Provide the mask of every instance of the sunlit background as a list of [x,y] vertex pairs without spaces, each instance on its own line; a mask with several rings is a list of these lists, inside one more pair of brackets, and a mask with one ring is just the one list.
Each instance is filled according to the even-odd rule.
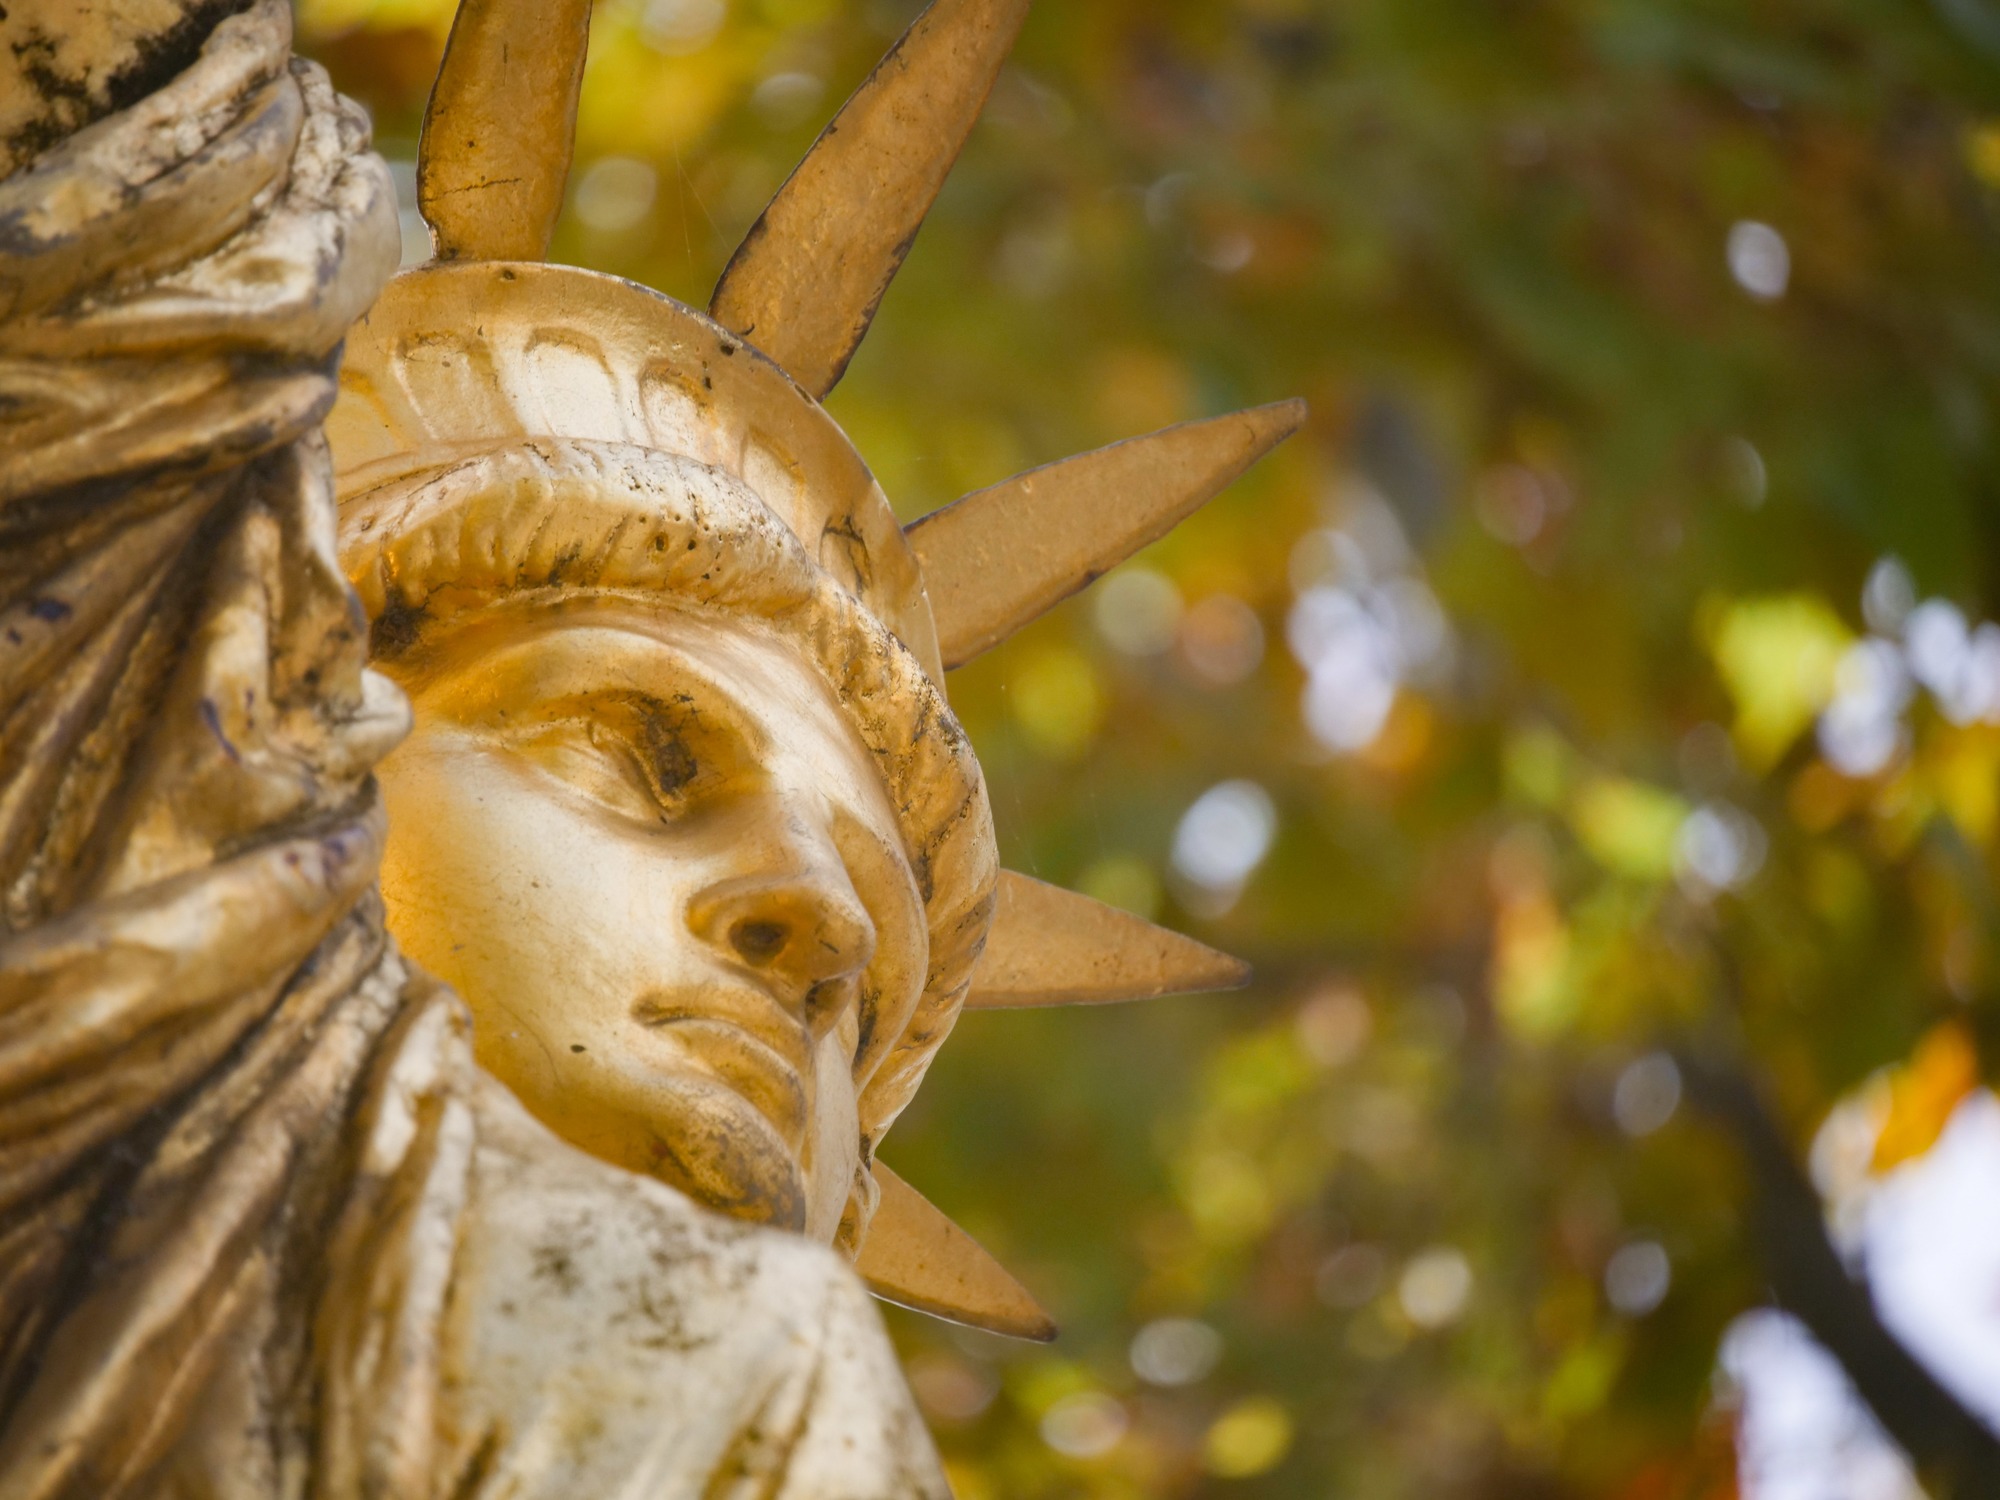
[[[1760,1188],[1728,1125],[1697,1106],[1687,1059],[1753,1080],[1823,1199],[1833,1238],[1891,1326],[1968,1407],[2000,1422],[2000,1102],[1996,1102],[1995,842],[2000,812],[2000,221],[2000,2],[1967,0],[1046,0],[832,407],[906,519],[1032,465],[1177,421],[1298,394],[1313,402],[1311,428],[1179,532],[952,680],[953,699],[984,756],[1007,861],[1247,955],[1260,975],[1250,992],[1120,1009],[968,1017],[883,1154],[1019,1272],[1064,1324],[1054,1347],[1018,1347],[892,1312],[890,1322],[962,1500],[1148,1496],[1908,1500],[1915,1481],[1828,1356],[1770,1302],[1752,1219]],[[553,253],[702,304],[728,253],[829,115],[916,10],[911,0],[598,0],[569,207]],[[304,46],[369,106],[408,196],[420,111],[449,25],[450,0],[300,0]],[[429,253],[412,208],[407,258]]]

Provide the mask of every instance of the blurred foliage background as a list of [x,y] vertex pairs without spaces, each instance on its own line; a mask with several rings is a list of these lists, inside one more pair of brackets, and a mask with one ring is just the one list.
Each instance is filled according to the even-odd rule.
[[[908,518],[1023,468],[1175,421],[1296,394],[1312,400],[1312,427],[1178,533],[953,679],[954,701],[983,753],[1009,863],[1172,923],[1257,962],[1252,991],[1134,1008],[968,1017],[884,1153],[1037,1288],[1066,1330],[1048,1350],[891,1317],[961,1497],[1716,1497],[1736,1493],[1721,1334],[1765,1289],[1744,1211],[1755,1190],[1728,1135],[1685,1104],[1681,1048],[1757,1078],[1800,1156],[1839,1100],[1876,1100],[1864,1174],[1922,1153],[1993,1053],[2000,712],[1995,425],[2000,379],[2000,5],[1980,0],[1056,0],[1039,7],[952,182],[831,405]],[[598,0],[570,206],[553,253],[702,304],[730,250],[824,122],[917,9],[911,0]],[[302,45],[368,106],[406,185],[450,0],[300,0]]]

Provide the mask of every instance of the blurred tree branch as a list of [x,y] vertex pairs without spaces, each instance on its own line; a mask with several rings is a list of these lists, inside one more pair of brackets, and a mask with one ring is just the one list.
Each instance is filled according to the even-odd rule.
[[1799,1319],[1840,1364],[1884,1428],[1909,1455],[1936,1496],[1951,1498],[2000,1495],[2000,1438],[1971,1414],[1895,1337],[1882,1322],[1866,1285],[1850,1275],[1828,1234],[1819,1194],[1797,1162],[1784,1132],[1753,1079],[1740,1067],[1709,1054],[1679,1053],[1691,1100],[1730,1131],[1751,1167],[1755,1232],[1776,1304]]

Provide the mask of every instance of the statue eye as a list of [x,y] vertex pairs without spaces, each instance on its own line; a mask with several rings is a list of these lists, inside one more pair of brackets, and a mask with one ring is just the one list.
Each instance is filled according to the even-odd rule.
[[599,718],[566,718],[508,735],[508,747],[573,792],[616,814],[653,827],[683,815],[703,772],[699,760],[684,740],[632,734],[619,724],[608,724]]
[[707,757],[698,752],[687,727],[672,716],[652,711],[653,704],[616,701],[577,706],[580,711],[531,726],[515,726],[506,737],[510,747],[570,789],[611,811],[651,827],[683,815],[708,775]]
[[651,791],[663,804],[683,798],[699,777],[701,765],[685,734],[660,713],[642,713],[630,748]]

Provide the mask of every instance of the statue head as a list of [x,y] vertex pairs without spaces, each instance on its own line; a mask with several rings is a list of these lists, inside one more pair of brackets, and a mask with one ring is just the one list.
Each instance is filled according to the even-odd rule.
[[459,989],[474,1009],[479,1060],[557,1132],[595,1154],[666,1180],[727,1213],[852,1240],[868,1214],[872,1145],[907,1100],[963,997],[986,930],[996,869],[990,819],[976,760],[924,662],[887,623],[936,657],[920,582],[884,497],[835,426],[766,359],[709,320],[639,287],[563,267],[471,265],[423,271],[400,280],[353,337],[336,435],[346,461],[371,426],[384,451],[344,468],[343,558],[371,615],[375,657],[411,697],[415,731],[380,772],[393,832],[382,880],[392,930],[412,957]]
[[[471,1005],[478,1058],[554,1131],[588,1152],[669,1182],[721,1211],[841,1244],[885,1296],[1007,1332],[1049,1332],[1033,1301],[874,1156],[961,1009],[1123,999],[1241,982],[1242,966],[1170,932],[998,868],[977,759],[944,700],[944,676],[1188,515],[1300,422],[1297,402],[1188,425],[1037,470],[903,527],[819,399],[837,381],[972,123],[1026,8],[1026,0],[938,0],[843,111],[738,250],[706,315],[625,281],[535,261],[560,202],[589,4],[463,0],[427,124],[418,188],[442,260],[398,278],[350,338],[331,419],[344,565],[371,619],[375,658],[411,698],[415,729],[380,772],[391,828],[382,884],[392,933]],[[515,87],[536,99],[525,126],[495,103]]]

